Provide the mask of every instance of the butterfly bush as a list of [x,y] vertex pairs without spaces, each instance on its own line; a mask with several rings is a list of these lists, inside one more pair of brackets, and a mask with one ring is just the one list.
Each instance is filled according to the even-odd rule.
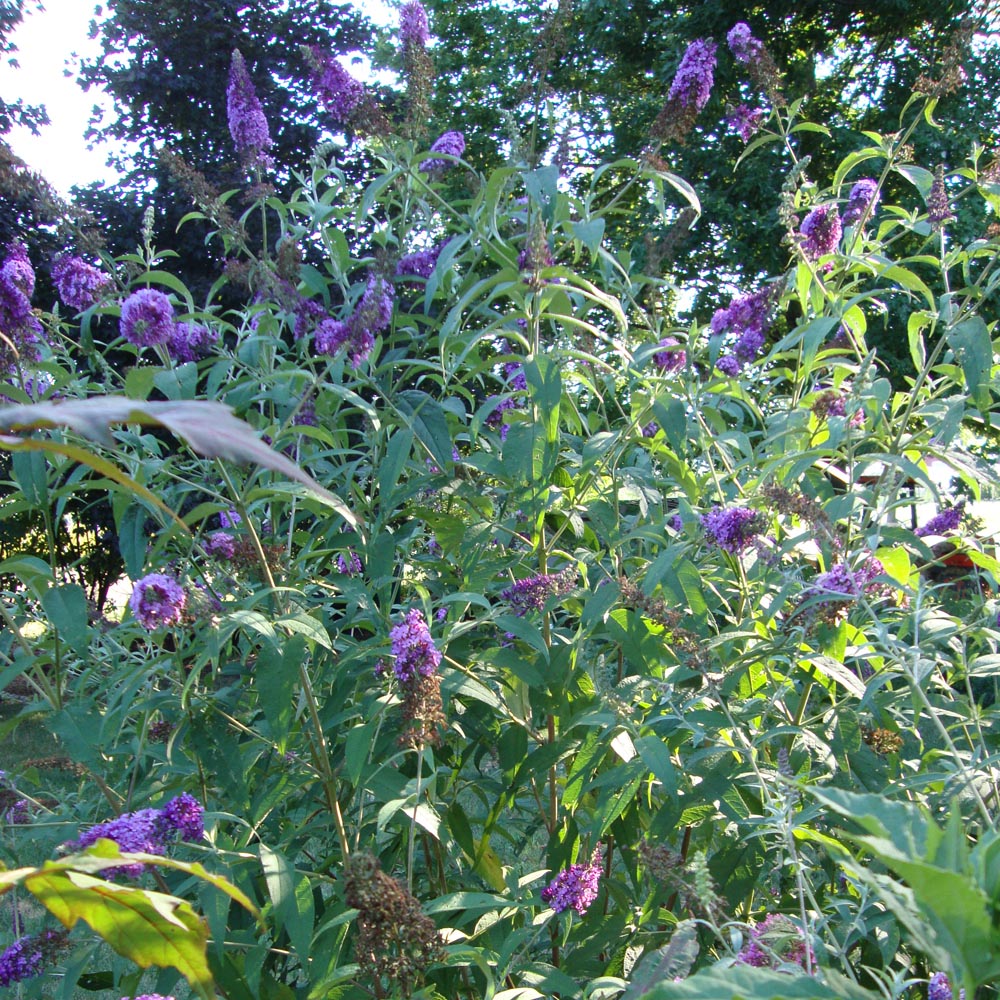
[[61,301],[66,305],[79,311],[85,310],[97,303],[111,286],[112,282],[111,278],[99,269],[79,257],[68,255],[62,255],[53,264],[51,274]]
[[232,54],[227,100],[227,108],[229,128],[236,150],[251,162],[261,162],[262,154],[273,145],[264,111],[250,78],[242,54],[235,49]]
[[184,588],[175,578],[163,573],[151,573],[136,581],[129,603],[134,617],[147,631],[152,631],[162,626],[176,625],[180,622],[187,604],[187,594]]
[[141,348],[168,343],[174,335],[175,326],[174,309],[168,297],[157,289],[145,288],[132,293],[121,305],[120,329],[122,337],[131,344]]
[[557,913],[573,908],[579,915],[584,915],[597,898],[601,871],[601,850],[597,847],[586,865],[575,864],[561,871],[541,893],[541,899]]

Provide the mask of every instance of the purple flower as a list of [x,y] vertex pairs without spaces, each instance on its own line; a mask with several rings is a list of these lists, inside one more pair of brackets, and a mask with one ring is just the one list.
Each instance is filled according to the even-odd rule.
[[718,371],[729,377],[736,377],[739,373],[741,369],[740,363],[734,355],[725,355],[718,358],[715,366]]
[[[953,991],[948,976],[943,971],[938,971],[931,976],[928,982],[928,987],[927,996],[928,1000],[953,1000]],[[965,993],[964,988],[958,992],[960,1000],[964,1000]]]
[[727,43],[736,61],[745,64],[751,63],[759,57],[764,44],[752,36],[751,30],[746,23],[739,22],[727,33]]
[[[166,853],[165,832],[161,822],[161,809],[148,808],[130,813],[125,813],[112,820],[92,826],[76,841],[68,845],[70,849],[82,851],[95,843],[99,839],[108,839],[114,841],[123,853],[138,853],[161,854]],[[107,877],[123,876],[130,878],[139,878],[147,867],[141,863],[132,863],[105,869]]]
[[583,915],[597,898],[599,881],[601,873],[601,849],[597,847],[587,865],[575,864],[559,872],[549,885],[541,893],[542,900],[556,912],[560,913],[570,908]]
[[47,964],[66,946],[66,932],[46,930],[39,934],[24,935],[16,940],[0,954],[0,986],[7,987],[39,975]]
[[842,235],[842,224],[835,205],[820,205],[808,212],[801,225],[801,235],[806,238],[801,243],[802,251],[808,259],[815,260],[836,250]]
[[571,564],[556,574],[539,574],[519,580],[501,592],[501,599],[509,603],[514,614],[519,617],[523,617],[531,610],[540,610],[549,597],[565,594],[575,586],[577,575],[576,568]]
[[234,558],[236,550],[236,539],[226,531],[217,531],[210,534],[204,542],[204,549],[207,554],[225,560],[230,560]]
[[716,505],[707,513],[701,516],[701,525],[709,541],[732,554],[739,554],[751,544],[756,536],[764,528],[764,517],[761,512],[745,507],[737,507],[725,508]]
[[716,43],[706,39],[697,39],[689,45],[682,58],[677,70],[668,95],[668,103],[676,102],[681,106],[699,112],[703,109],[710,96],[713,83],[713,75],[716,64]]
[[847,604],[855,601],[864,594],[873,598],[885,596],[891,592],[888,585],[878,583],[877,578],[885,572],[883,564],[875,556],[870,556],[854,569],[845,561],[834,563],[830,569],[817,575],[809,586],[803,591],[802,602],[817,599],[818,613],[823,613],[823,608],[829,608],[836,614],[842,612]]
[[390,629],[391,651],[395,658],[393,668],[395,676],[400,683],[408,683],[420,676],[427,677],[434,673],[441,662],[442,654],[435,646],[424,617],[418,609],[412,609],[405,615],[403,622]]
[[154,993],[155,994],[141,994],[133,998],[125,997],[120,998],[120,1000],[175,1000],[174,996]]
[[312,82],[316,92],[335,124],[345,124],[349,122],[363,100],[365,93],[364,85],[353,77],[339,62],[334,56],[315,47],[311,50],[313,58]]
[[656,436],[660,428],[656,421],[651,421],[642,427],[640,432],[643,438],[652,438]]
[[680,532],[683,528],[683,520],[680,514],[673,514],[667,521],[668,526],[674,530]]
[[236,527],[241,523],[242,519],[241,515],[234,509],[230,509],[219,514],[219,524],[221,528],[231,529]]
[[211,328],[201,324],[191,322],[175,323],[167,345],[168,352],[178,362],[193,362],[208,356],[218,341],[218,333]]
[[[549,249],[547,240],[531,241],[520,252],[518,258],[518,269],[522,271],[537,272],[542,269],[554,266],[555,261]],[[533,245],[537,242],[538,246]]]
[[964,499],[957,504],[943,510],[933,517],[924,525],[916,530],[916,534],[920,537],[931,535],[944,535],[958,528],[961,522],[964,512]]
[[394,298],[392,285],[379,274],[373,273],[353,315],[346,321],[327,319],[317,325],[314,335],[314,346],[319,354],[334,355],[343,347],[347,347],[351,366],[357,368],[366,360],[374,346],[376,336],[388,327],[392,318]]
[[179,622],[186,605],[187,598],[184,588],[173,578],[164,574],[152,573],[136,582],[130,600],[130,606],[135,618],[144,628],[151,631],[162,625],[172,625]]
[[52,279],[61,300],[64,304],[79,311],[83,311],[94,305],[111,283],[111,278],[98,269],[77,256],[61,256],[53,264],[51,272]]
[[363,565],[359,557],[353,549],[348,549],[348,553],[346,559],[343,554],[338,554],[336,561],[337,570],[343,575],[350,576],[359,575],[363,573]]
[[259,161],[263,151],[270,148],[272,143],[265,115],[247,70],[245,62],[239,50],[234,50],[232,54],[227,95],[228,125],[236,150],[250,161]]
[[203,813],[203,806],[195,797],[185,792],[170,800],[161,810],[160,823],[166,841],[174,833],[178,833],[183,842],[195,842],[201,840],[204,834]]
[[928,219],[934,231],[940,230],[948,221],[952,221],[955,217],[952,211],[945,182],[944,165],[939,165],[934,172],[934,179],[927,199]]
[[24,363],[39,360],[37,345],[43,338],[43,328],[33,313],[30,300],[34,290],[35,276],[25,248],[18,242],[13,242],[6,247],[7,256],[0,268],[0,331],[4,335],[0,340],[0,371],[11,372]]
[[[459,131],[449,131],[442,134],[430,147],[430,152],[443,154],[459,158],[463,155],[466,145],[463,133]],[[427,158],[421,164],[420,170],[429,173],[436,170],[443,170],[452,165],[450,161],[439,158]]]
[[[818,419],[824,420],[832,417],[847,418],[847,396],[842,392],[831,389],[820,394],[813,403],[811,409]],[[853,414],[848,422],[848,426],[855,428],[862,427],[865,423],[865,410],[859,407]]]
[[403,47],[424,47],[429,39],[429,28],[427,14],[422,4],[417,0],[413,0],[404,4],[400,12],[400,37]]
[[430,248],[403,256],[397,264],[395,271],[396,277],[414,277],[429,278],[433,272],[441,253],[448,241],[444,241]]
[[759,130],[766,113],[763,108],[752,108],[745,104],[741,104],[730,111],[726,118],[726,124],[741,137],[744,143],[748,142]]
[[716,367],[725,374],[735,376],[743,365],[755,359],[763,348],[767,333],[773,321],[773,305],[775,298],[775,287],[769,284],[757,292],[734,298],[726,309],[717,310],[712,319],[710,326],[713,334],[720,335],[727,333],[735,336],[734,357],[720,358]]
[[144,288],[135,292],[122,304],[120,324],[121,334],[128,341],[139,348],[169,342],[174,332],[175,325],[173,307],[166,295],[156,289]]
[[774,968],[783,964],[797,964],[803,968],[807,967],[807,954],[811,962],[815,960],[812,951],[799,927],[789,918],[781,914],[769,914],[763,921],[750,928],[749,941],[737,955],[736,962],[762,968]]
[[679,346],[679,341],[670,335],[662,339],[659,343],[660,350],[654,353],[653,358],[655,364],[665,373],[673,372],[685,367],[687,358],[685,350]]
[[855,182],[850,192],[847,205],[842,216],[843,225],[852,225],[875,208],[879,199],[878,183],[873,179],[865,178]]

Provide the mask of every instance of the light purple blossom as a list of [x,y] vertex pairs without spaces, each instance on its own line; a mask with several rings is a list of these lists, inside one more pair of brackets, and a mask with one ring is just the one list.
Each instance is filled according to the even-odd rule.
[[204,549],[207,554],[220,559],[229,560],[234,558],[236,550],[236,538],[224,530],[210,533],[204,543]]
[[441,661],[442,655],[435,645],[422,612],[417,609],[411,609],[405,616],[403,621],[390,629],[391,650],[394,657],[393,670],[395,676],[400,683],[408,683],[418,676],[430,676],[435,672]]
[[63,255],[52,264],[51,276],[61,301],[66,305],[78,311],[83,311],[95,304],[112,283],[111,278],[98,268],[88,263],[79,257]]
[[343,575],[350,576],[360,575],[363,571],[363,565],[357,553],[353,549],[349,549],[346,558],[343,553],[338,554],[336,561],[337,570]]
[[221,528],[229,529],[237,527],[242,522],[242,517],[236,510],[231,508],[219,514],[219,524]]
[[314,64],[312,79],[315,90],[335,124],[347,124],[364,99],[365,93],[364,85],[350,74],[333,55],[314,47],[312,53]]
[[687,359],[685,350],[679,345],[679,341],[670,335],[660,340],[659,344],[660,350],[654,353],[653,358],[655,364],[665,373],[673,372],[682,369],[686,364]]
[[[97,824],[83,833],[78,840],[69,844],[70,849],[82,851],[95,843],[99,839],[108,839],[114,841],[123,853],[137,853],[162,854],[166,852],[165,832],[160,821],[161,811],[155,808],[148,808],[129,813],[125,813],[112,820]],[[146,865],[139,863],[132,863],[104,869],[108,877],[122,876],[137,879],[146,869]]]
[[745,507],[733,507],[727,508],[716,506],[700,517],[701,525],[708,540],[724,550],[734,554],[739,554],[749,546],[764,527],[764,516],[761,512]]
[[944,535],[957,529],[961,523],[964,512],[965,501],[961,500],[958,504],[946,508],[933,517],[924,525],[916,530],[916,534],[921,537],[929,535]]
[[[946,973],[938,971],[931,976],[928,982],[928,987],[927,996],[928,1000],[953,1000],[954,996],[952,986]],[[959,1000],[964,1000],[965,996],[964,988],[959,990]]]
[[121,334],[129,342],[138,347],[144,347],[168,343],[173,335],[175,326],[173,306],[166,295],[156,289],[144,288],[136,291],[122,304],[120,323]]
[[549,885],[541,893],[542,900],[558,914],[570,908],[583,915],[597,898],[599,881],[601,873],[601,851],[599,847],[594,850],[588,865],[574,864],[559,872]]
[[808,259],[815,260],[836,250],[842,235],[842,224],[835,205],[829,204],[817,206],[808,213],[801,223],[801,234],[804,238],[801,244],[802,251]]
[[668,102],[676,102],[681,106],[698,112],[702,110],[710,97],[713,82],[717,45],[708,39],[696,39],[687,48],[678,67],[668,95]]
[[228,125],[236,150],[250,161],[259,161],[264,150],[269,149],[272,145],[267,122],[261,103],[257,96],[240,50],[234,50],[232,54],[227,95]]
[[749,26],[743,22],[739,22],[727,33],[727,43],[736,61],[745,64],[753,62],[759,57],[763,47],[763,43],[754,37]]
[[134,617],[146,630],[153,631],[159,626],[177,624],[181,618],[187,603],[187,595],[181,583],[166,574],[152,573],[136,581],[130,600],[130,606]]
[[737,962],[760,968],[774,968],[782,964],[795,964],[805,968],[815,962],[815,957],[800,928],[789,918],[781,914],[772,913],[750,929],[748,942],[737,955]]
[[204,836],[203,806],[194,796],[185,792],[170,800],[161,811],[160,822],[164,835],[164,839],[168,839],[173,833],[177,833],[183,842],[197,842]]
[[748,142],[759,130],[767,112],[761,108],[752,108],[745,104],[740,104],[731,110],[726,118],[727,125],[740,136],[744,143]]
[[412,0],[403,5],[400,12],[400,40],[404,47],[422,47],[426,45],[429,37],[429,26],[426,12],[420,0]]
[[345,321],[329,318],[318,324],[314,333],[314,347],[319,354],[334,355],[343,347],[347,348],[351,366],[357,368],[368,358],[374,346],[376,335],[388,328],[393,314],[394,293],[391,283],[374,272],[369,279],[364,293],[355,311],[349,319]]
[[877,182],[873,179],[865,178],[855,182],[850,192],[847,205],[842,216],[843,225],[851,225],[860,220],[862,216],[874,209],[879,199],[879,191]]
[[[442,134],[430,147],[430,152],[443,154],[459,158],[463,155],[466,145],[463,133],[459,131],[449,131]],[[421,164],[421,170],[428,173],[438,170],[443,170],[452,165],[451,161],[438,158],[427,158]]]
[[718,310],[713,316],[710,326],[712,333],[716,335],[728,334],[735,336],[734,357],[718,359],[717,367],[726,374],[733,376],[737,374],[742,365],[756,358],[764,346],[766,334],[773,322],[774,286],[768,285],[757,292],[735,297],[727,308]]
[[35,274],[24,246],[16,241],[9,244],[6,249],[7,256],[0,268],[0,330],[3,334],[0,344],[0,370],[10,372],[27,362],[37,361],[39,357],[37,346],[43,339],[43,328],[31,308],[31,299],[35,284]]

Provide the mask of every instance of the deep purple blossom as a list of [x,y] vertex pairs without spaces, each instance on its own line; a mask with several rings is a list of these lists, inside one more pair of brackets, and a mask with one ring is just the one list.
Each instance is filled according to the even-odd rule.
[[142,578],[136,582],[130,599],[130,606],[135,618],[144,628],[151,631],[162,625],[174,625],[180,621],[187,602],[187,596],[183,587],[177,580],[165,574],[153,573]]
[[[928,982],[927,1000],[953,1000],[953,990],[947,974],[941,971],[937,971],[931,976]],[[964,1000],[965,996],[965,989],[959,989],[959,1000]]]
[[210,327],[195,322],[181,322],[175,324],[167,344],[168,353],[178,362],[193,362],[207,357],[218,342],[218,333]]
[[740,363],[736,357],[732,355],[723,355],[717,359],[715,367],[721,373],[729,377],[736,377],[739,373],[741,369]]
[[315,47],[311,50],[314,64],[312,76],[313,87],[335,124],[347,124],[363,101],[365,94],[364,85],[350,74],[333,55]]
[[[466,145],[463,133],[459,131],[449,131],[442,134],[430,147],[430,152],[443,154],[459,158],[463,155]],[[427,158],[421,164],[421,170],[428,173],[438,170],[442,170],[452,165],[451,161],[438,158]]]
[[660,340],[659,344],[660,350],[654,353],[653,358],[655,364],[665,373],[673,372],[682,369],[686,364],[687,357],[684,349],[679,346],[679,341],[670,335]]
[[153,994],[141,994],[133,998],[125,997],[120,998],[120,1000],[176,1000],[172,995],[163,995],[155,993]]
[[84,311],[96,303],[111,284],[111,278],[98,268],[88,263],[79,257],[65,255],[56,259],[51,270],[51,276],[61,301],[66,305],[78,311]]
[[685,108],[700,112],[708,101],[713,84],[713,76],[716,63],[716,43],[706,39],[695,39],[687,48],[678,67],[668,95],[668,102],[676,102]]
[[565,594],[575,586],[577,575],[576,568],[571,564],[556,574],[539,574],[518,580],[501,592],[501,598],[510,604],[512,610],[516,616],[523,617],[531,610],[540,610],[550,597]]
[[15,241],[6,247],[6,257],[0,268],[0,332],[4,333],[0,341],[0,370],[10,372],[26,362],[36,361],[39,357],[37,346],[43,339],[43,328],[31,308],[31,299],[35,284],[35,274],[23,244]]
[[[531,240],[520,252],[518,258],[518,267],[519,271],[537,272],[544,268],[553,267],[555,262],[548,245],[547,240],[543,239],[538,241]],[[538,245],[534,245],[537,241]]]
[[713,335],[728,334],[735,337],[734,359],[726,362],[727,367],[721,366],[724,359],[720,358],[717,367],[727,375],[735,375],[743,364],[755,359],[765,344],[766,334],[773,322],[775,290],[773,285],[769,285],[754,293],[735,297],[727,308],[715,311],[710,326]]
[[759,130],[766,115],[765,109],[759,108],[752,108],[745,104],[740,104],[731,110],[726,117],[726,124],[741,137],[744,143],[748,142]]
[[169,342],[174,332],[175,324],[173,307],[168,297],[156,289],[144,288],[136,291],[122,304],[120,323],[121,334],[127,341],[140,348]]
[[829,204],[815,207],[804,218],[801,225],[801,234],[804,238],[801,244],[802,251],[808,259],[815,260],[836,250],[842,235],[842,224],[836,206]]
[[924,525],[916,530],[916,534],[921,537],[929,535],[944,535],[957,529],[961,523],[964,512],[964,499],[957,504],[946,508],[933,517]]
[[66,945],[67,935],[65,931],[46,930],[41,933],[21,936],[0,953],[0,986],[7,987],[39,975],[44,969]]
[[878,183],[873,179],[865,178],[856,182],[851,189],[842,218],[843,225],[852,225],[875,208],[879,199]]
[[701,525],[709,541],[732,554],[739,554],[749,546],[764,527],[764,516],[761,512],[745,507],[733,507],[727,508],[716,506],[700,517]]
[[601,851],[599,847],[594,850],[588,865],[574,864],[559,872],[549,885],[541,893],[542,900],[558,914],[572,908],[582,916],[597,898],[599,881],[601,873]]
[[[112,820],[97,824],[83,833],[78,840],[67,845],[73,850],[83,850],[91,846],[99,839],[108,839],[114,841],[123,853],[135,853],[164,854],[166,850],[165,832],[161,822],[161,809],[148,808],[129,813],[125,813]],[[146,870],[146,865],[137,862],[104,869],[108,877],[122,876],[136,879]]]
[[411,0],[403,5],[400,12],[400,39],[404,48],[416,46],[421,47],[425,46],[429,38],[429,26],[426,12],[420,0]]
[[357,368],[366,360],[374,346],[376,335],[384,331],[390,324],[393,312],[394,294],[391,282],[374,272],[369,279],[364,293],[355,311],[349,319],[345,321],[329,318],[318,324],[314,333],[314,347],[319,354],[334,355],[343,347],[347,348],[351,366]]
[[363,570],[363,565],[357,553],[353,549],[349,549],[346,558],[343,553],[338,554],[336,561],[337,570],[343,575],[350,576],[354,576],[362,574]]
[[763,43],[754,37],[749,26],[743,22],[737,22],[727,35],[727,43],[736,61],[745,64],[752,62],[759,57],[763,48]]
[[164,840],[168,840],[175,832],[183,842],[196,842],[202,839],[204,833],[203,806],[194,796],[185,792],[172,799],[162,808],[159,822],[164,835]]
[[448,241],[443,241],[435,246],[403,256],[396,265],[395,276],[406,278],[412,277],[429,278],[433,272],[441,253]]
[[885,570],[880,560],[872,555],[853,568],[845,561],[834,563],[828,570],[817,575],[802,594],[802,602],[815,600],[818,614],[824,614],[826,609],[837,615],[863,595],[873,599],[887,596],[891,591],[888,585],[878,582],[878,577],[884,574]]
[[640,433],[643,438],[654,438],[660,429],[659,425],[655,420],[643,425],[640,429]]
[[748,942],[737,955],[737,962],[760,968],[773,968],[783,964],[795,964],[804,968],[815,962],[815,957],[800,928],[789,918],[781,914],[771,913],[750,929]]
[[436,647],[421,610],[411,609],[405,616],[403,621],[390,629],[391,650],[394,657],[393,672],[398,681],[405,684],[410,682],[419,676],[427,677],[433,674],[441,662],[442,654]]
[[264,150],[269,149],[272,145],[267,122],[261,103],[257,96],[240,50],[234,50],[232,54],[227,95],[228,125],[236,150],[250,161],[259,161]]
[[241,515],[234,509],[230,509],[219,513],[219,524],[221,528],[228,529],[235,528],[241,523],[242,519]]
[[215,531],[208,535],[203,546],[206,553],[214,557],[225,560],[230,560],[234,558],[236,551],[236,539],[226,531]]

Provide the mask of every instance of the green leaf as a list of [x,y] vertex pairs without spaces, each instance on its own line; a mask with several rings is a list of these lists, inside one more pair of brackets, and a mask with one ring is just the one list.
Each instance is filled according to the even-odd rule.
[[296,688],[299,676],[299,668],[306,654],[306,642],[302,635],[294,635],[282,646],[280,657],[272,647],[264,647],[258,657],[253,674],[253,682],[259,694],[259,699],[273,739],[283,748],[287,739],[294,712]]
[[986,322],[979,316],[975,316],[958,324],[947,331],[947,339],[962,368],[968,393],[981,413],[985,414],[989,408],[991,400],[989,386],[993,357],[992,345]]
[[665,981],[641,995],[645,1000],[877,1000],[882,994],[867,990],[829,970],[823,970],[824,977],[832,983],[828,986],[816,976],[780,972],[743,965],[716,965],[678,982]]
[[42,596],[42,605],[47,616],[60,634],[78,655],[83,656],[87,651],[89,644],[88,610],[86,594],[78,584],[64,584],[45,590]]
[[406,426],[410,427],[427,450],[435,463],[442,470],[448,468],[452,461],[452,441],[444,411],[440,404],[423,390],[409,389],[401,392],[392,399]]

